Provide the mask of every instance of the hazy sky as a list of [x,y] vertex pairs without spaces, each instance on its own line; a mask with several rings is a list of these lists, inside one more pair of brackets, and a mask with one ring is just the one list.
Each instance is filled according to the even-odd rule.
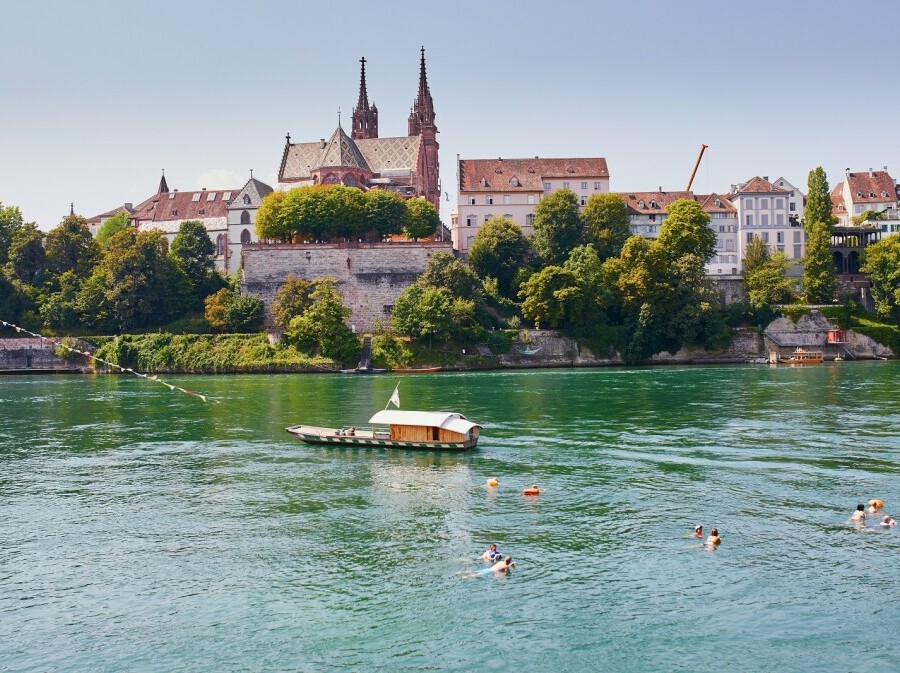
[[74,200],[76,212],[89,217],[155,193],[162,168],[172,189],[241,187],[250,173],[274,186],[287,131],[295,143],[330,137],[341,109],[346,130],[357,98],[360,56],[366,56],[369,99],[378,105],[380,136],[405,135],[408,112],[417,90],[419,47],[424,45],[439,131],[442,188],[451,195],[441,212],[447,222],[456,197],[456,158],[602,156],[608,159],[612,191],[684,189],[701,143],[710,145],[693,187],[697,192],[722,191],[755,175],[782,176],[805,188],[808,170],[822,164],[832,185],[847,166],[856,171],[884,166],[900,177],[900,100],[895,53],[900,6],[896,0],[715,2],[705,0],[604,2],[372,2],[306,3],[295,0],[213,1],[50,0],[27,2],[3,2],[0,47],[0,203],[17,206],[45,230],[56,226]]

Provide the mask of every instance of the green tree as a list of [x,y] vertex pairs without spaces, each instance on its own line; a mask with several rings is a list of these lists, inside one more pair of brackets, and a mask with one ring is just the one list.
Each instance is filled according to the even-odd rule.
[[809,233],[806,249],[806,255],[803,261],[803,276],[804,296],[806,301],[813,304],[829,304],[833,301],[836,283],[836,269],[831,248],[831,223],[818,221],[812,222],[807,219],[806,229]]
[[116,214],[105,221],[99,228],[96,235],[96,239],[102,249],[106,249],[111,238],[117,233],[126,229],[130,226],[131,219],[129,214],[123,211]]
[[583,312],[584,297],[575,274],[563,267],[550,265],[530,276],[519,291],[519,295],[522,300],[522,314],[526,320],[554,329],[561,326],[568,327],[573,323],[573,315],[580,316]]
[[248,333],[257,331],[262,327],[264,316],[264,306],[262,300],[256,295],[245,294],[233,297],[231,301],[226,305],[224,320],[225,330],[231,333]]
[[323,202],[322,206],[327,222],[324,233],[329,237],[335,236],[347,239],[351,239],[365,232],[366,228],[364,213],[364,195],[358,188],[341,185],[326,185],[320,188]]
[[836,220],[832,214],[832,203],[826,174],[820,165],[808,173],[808,190],[805,214],[804,226],[807,232],[812,233],[812,225],[818,222],[826,224],[830,230]]
[[416,240],[434,235],[441,223],[437,209],[429,202],[423,198],[413,198],[406,201],[407,216],[404,227],[404,233],[408,238]]
[[423,285],[418,283],[410,286],[397,297],[391,315],[392,326],[397,333],[419,340],[427,337],[430,343],[434,337],[445,342],[453,336],[454,328],[451,306],[453,299],[446,289]]
[[82,279],[78,277],[74,270],[70,270],[63,273],[57,280],[60,289],[48,297],[40,307],[40,315],[44,324],[56,330],[70,330],[80,325],[80,317],[77,302],[78,294],[82,285]]
[[328,358],[340,363],[349,363],[359,356],[360,348],[359,340],[345,322],[352,312],[343,303],[342,296],[336,288],[334,279],[320,279],[312,296],[314,302],[302,315],[294,317],[284,335],[285,341],[308,353]]
[[257,213],[254,228],[258,237],[263,240],[272,240],[285,242],[289,241],[294,233],[286,221],[285,204],[288,192],[274,191],[263,197]]
[[29,284],[33,284],[39,281],[44,274],[46,254],[43,243],[44,235],[34,223],[26,223],[14,231],[9,249],[8,269],[10,278]]
[[424,274],[420,277],[419,282],[425,285],[447,289],[452,296],[474,301],[479,304],[484,298],[481,280],[472,268],[448,252],[437,252],[429,259]]
[[9,251],[14,235],[24,224],[23,218],[21,212],[18,207],[12,206],[4,207],[0,201],[0,266],[7,263],[9,256]]
[[282,328],[287,328],[294,317],[301,315],[310,307],[313,301],[312,296],[315,289],[315,282],[300,278],[290,273],[284,283],[278,288],[271,308],[273,321]]
[[596,248],[601,261],[619,255],[624,244],[630,235],[630,218],[626,203],[622,197],[616,194],[594,194],[589,198],[582,214],[585,240]]
[[327,186],[312,186],[289,190],[279,210],[284,232],[283,240],[289,240],[294,235],[298,235],[301,239],[315,241],[324,240],[329,236],[332,229],[332,221],[326,203],[326,192]]
[[583,233],[583,224],[578,208],[578,197],[570,189],[560,189],[540,201],[535,210],[533,225],[532,246],[544,265],[560,265],[564,263],[572,249],[581,242]]
[[870,221],[875,222],[885,220],[888,212],[882,211],[867,210],[852,218],[852,223],[860,225]]
[[789,263],[784,252],[778,251],[770,255],[767,254],[765,258],[750,269],[744,268],[744,285],[748,300],[752,308],[759,309],[769,305],[787,303],[792,299],[793,282],[786,276]]
[[379,239],[392,234],[398,234],[403,231],[407,215],[407,209],[404,200],[396,193],[388,190],[374,189],[366,193],[363,208],[363,214],[366,230],[375,232]]
[[227,288],[223,288],[206,297],[204,301],[205,307],[205,311],[204,316],[206,321],[214,331],[221,332],[227,331],[228,317],[228,310],[236,295],[233,291]]
[[493,217],[478,230],[468,254],[468,260],[476,274],[484,280],[490,277],[497,279],[498,289],[503,297],[514,299],[517,293],[516,276],[520,269],[528,264],[530,250],[528,241],[524,236],[520,227],[507,217]]
[[705,265],[715,254],[717,236],[709,225],[710,219],[709,215],[703,211],[699,203],[690,199],[679,199],[670,205],[667,216],[660,229],[658,243],[672,260],[688,254],[697,255]]
[[4,272],[0,269],[0,319],[17,324],[23,324],[23,316],[33,310],[34,306],[28,296],[22,291],[18,285],[8,278]]
[[216,250],[203,223],[196,220],[189,220],[181,223],[178,232],[173,240],[169,254],[176,267],[182,272],[182,277],[186,280],[183,294],[186,305],[182,308],[188,311],[199,310],[203,305],[203,298],[221,287],[223,282],[216,272],[212,255]]
[[769,249],[765,242],[758,236],[754,236],[746,246],[743,262],[743,268],[745,277],[757,269],[765,265],[770,259]]
[[594,246],[590,244],[576,247],[571,253],[563,268],[573,274],[580,289],[581,299],[581,314],[569,311],[574,326],[585,325],[597,325],[607,322],[606,310],[612,302],[604,276],[603,264]]
[[83,278],[89,276],[101,255],[99,244],[94,240],[86,221],[83,217],[76,215],[70,215],[63,219],[61,223],[47,234],[45,239],[46,261],[47,270],[52,276],[57,277],[69,270],[73,271],[78,277]]
[[900,315],[900,237],[892,236],[883,239],[865,249],[863,253],[863,262],[860,270],[868,275],[871,283],[871,290],[877,315],[884,319],[892,318],[896,320]]

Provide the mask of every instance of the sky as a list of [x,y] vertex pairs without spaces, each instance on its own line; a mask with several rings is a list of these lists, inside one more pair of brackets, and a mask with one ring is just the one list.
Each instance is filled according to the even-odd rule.
[[424,46],[439,135],[444,222],[456,205],[456,158],[541,157],[606,157],[612,191],[684,190],[701,144],[709,145],[694,183],[695,193],[721,192],[756,175],[783,177],[804,190],[810,168],[823,165],[832,186],[846,170],[884,167],[900,178],[900,94],[891,50],[900,20],[900,3],[895,0],[670,1],[514,2],[373,2],[312,3],[293,0],[231,1],[45,0],[39,3],[3,2],[0,55],[0,201],[47,231],[59,223],[74,202],[75,213],[90,217],[130,202],[136,204],[155,193],[163,168],[170,187],[182,190],[238,188],[251,174],[274,186],[288,131],[294,143],[331,137],[341,112],[345,131],[358,96],[360,56],[365,56],[369,99],[377,104],[381,137],[406,135],[406,120],[417,91],[420,47]]

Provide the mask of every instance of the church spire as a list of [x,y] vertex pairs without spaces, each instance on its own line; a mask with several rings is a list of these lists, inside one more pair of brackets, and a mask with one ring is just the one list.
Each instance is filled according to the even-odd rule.
[[419,135],[424,128],[431,128],[436,134],[437,130],[434,121],[436,116],[434,112],[433,102],[428,85],[427,80],[424,45],[419,52],[421,52],[419,82],[418,92],[408,122],[408,136]]
[[352,139],[373,138],[378,138],[378,114],[377,109],[374,104],[370,106],[368,101],[365,74],[365,64],[366,60],[363,56],[360,60],[361,64],[361,70],[359,96],[357,104],[352,116]]
[[162,172],[162,176],[160,181],[158,190],[158,194],[166,193],[170,192],[168,187],[163,168]]

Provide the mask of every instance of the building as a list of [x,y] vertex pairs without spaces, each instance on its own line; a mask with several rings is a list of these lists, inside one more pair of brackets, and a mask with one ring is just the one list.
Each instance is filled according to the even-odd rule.
[[216,257],[224,256],[224,270],[229,276],[241,268],[241,251],[247,244],[260,242],[254,227],[258,209],[264,197],[274,191],[272,187],[252,177],[247,182],[226,207],[227,215],[227,232],[217,234],[214,240],[216,247]]
[[361,69],[359,98],[353,113],[351,135],[346,134],[340,124],[328,140],[323,139],[314,142],[292,143],[288,133],[278,174],[278,190],[318,184],[342,184],[366,190],[375,188],[391,190],[406,198],[421,196],[440,209],[440,191],[436,115],[427,80],[424,47],[421,54],[418,92],[407,121],[407,136],[379,138],[379,123],[377,106],[369,105],[365,75],[365,58],[361,59]]
[[[742,184],[732,186],[732,190],[728,197],[737,210],[738,229],[738,256],[742,261],[745,256],[746,246],[754,237],[762,239],[771,250],[784,252],[788,260],[795,261],[801,260],[805,253],[805,233],[798,218],[791,219],[791,190],[776,186],[765,177],[757,176]],[[798,201],[794,200],[794,206],[796,209]]]
[[593,193],[609,193],[609,174],[605,158],[534,158],[525,159],[457,159],[458,194],[457,211],[453,216],[451,234],[454,249],[464,254],[468,251],[480,227],[493,216],[506,216],[520,226],[526,236],[531,235],[535,208],[542,198],[560,189],[569,189],[577,195],[582,207]]
[[867,172],[845,172],[844,180],[836,185],[831,193],[832,205],[832,213],[837,219],[839,225],[845,227],[856,224],[853,220],[868,211],[884,213],[881,220],[871,220],[870,224],[880,226],[882,235],[890,235],[900,232],[900,187],[888,172],[886,165],[882,171],[874,171],[870,168]]
[[92,236],[96,237],[101,225],[114,216],[124,212],[128,214],[130,220],[133,214],[134,210],[132,203],[124,203],[122,206],[90,218],[86,220]]

